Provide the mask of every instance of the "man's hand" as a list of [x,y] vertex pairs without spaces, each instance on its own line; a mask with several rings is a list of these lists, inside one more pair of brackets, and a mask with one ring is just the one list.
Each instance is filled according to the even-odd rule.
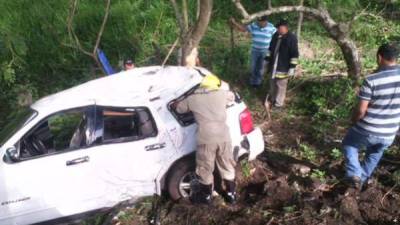
[[232,17],[230,17],[228,22],[230,26],[234,26],[236,24],[236,20]]
[[364,117],[367,111],[369,103],[369,101],[363,100],[359,100],[359,102],[355,109],[354,108],[352,120],[353,124],[355,124]]
[[241,32],[247,32],[247,27],[245,25],[238,23],[232,16],[229,20],[229,25],[230,23],[231,27]]
[[172,102],[170,106],[172,109],[176,109],[178,104],[179,104],[179,101],[176,101]]
[[292,77],[295,75],[295,68],[290,68],[288,72],[288,75]]

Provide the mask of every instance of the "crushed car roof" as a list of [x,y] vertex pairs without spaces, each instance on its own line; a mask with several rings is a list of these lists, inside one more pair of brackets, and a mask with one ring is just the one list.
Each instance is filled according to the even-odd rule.
[[122,106],[142,104],[152,99],[162,97],[168,100],[182,94],[187,90],[183,87],[192,87],[202,81],[202,74],[210,73],[203,68],[197,68],[191,69],[186,67],[172,66],[164,67],[156,66],[150,67],[143,67],[121,72],[116,74],[89,81],[85,83],[43,98],[33,104],[32,108],[36,110],[49,110],[54,111],[93,104],[103,105]]

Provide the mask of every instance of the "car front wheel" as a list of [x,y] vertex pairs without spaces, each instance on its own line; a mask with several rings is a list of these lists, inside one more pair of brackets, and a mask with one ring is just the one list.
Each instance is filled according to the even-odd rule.
[[187,159],[183,159],[173,166],[173,167],[170,171],[168,179],[168,185],[167,185],[169,196],[170,194],[171,199],[176,201],[182,199],[186,199],[190,196],[191,188],[191,183],[196,179],[195,170],[195,163],[193,157],[188,157]]

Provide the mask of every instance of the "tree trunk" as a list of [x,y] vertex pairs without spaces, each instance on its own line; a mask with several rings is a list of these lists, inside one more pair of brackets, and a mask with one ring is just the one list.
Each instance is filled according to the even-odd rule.
[[359,54],[355,43],[349,36],[349,28],[348,24],[340,23],[335,22],[331,17],[329,13],[326,9],[322,8],[312,8],[301,6],[282,6],[269,9],[262,11],[249,15],[240,2],[240,0],[232,0],[235,5],[244,18],[242,21],[243,23],[247,23],[259,17],[264,16],[268,16],[272,14],[284,13],[293,12],[302,12],[315,18],[319,21],[329,34],[336,42],[339,46],[342,52],[346,65],[348,69],[348,75],[354,80],[358,80],[361,75],[361,63]]
[[341,49],[345,61],[348,69],[348,73],[354,80],[358,80],[360,78],[361,74],[361,62],[356,45],[355,46],[354,42],[349,39],[346,39],[342,40],[337,40],[338,44]]
[[[298,21],[296,34],[298,39],[300,40],[301,36],[301,30],[304,16],[303,12],[299,12],[299,16]],[[304,0],[300,0],[300,6],[303,6],[304,4]]]
[[200,7],[199,16],[192,30],[187,33],[183,39],[182,46],[182,54],[181,65],[185,66],[187,57],[191,54],[194,48],[197,48],[206,31],[211,17],[213,2],[213,0],[200,0]]

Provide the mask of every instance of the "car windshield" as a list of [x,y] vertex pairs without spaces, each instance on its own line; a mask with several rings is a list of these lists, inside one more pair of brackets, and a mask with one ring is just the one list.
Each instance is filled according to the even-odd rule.
[[28,107],[19,110],[10,115],[10,121],[3,126],[0,127],[0,146],[1,146],[16,132],[24,126],[35,117],[36,117],[37,113],[37,112],[32,109]]

